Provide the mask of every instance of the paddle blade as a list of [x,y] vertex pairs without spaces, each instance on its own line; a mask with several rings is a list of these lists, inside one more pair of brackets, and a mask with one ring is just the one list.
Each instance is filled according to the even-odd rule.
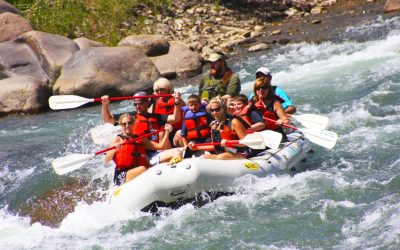
[[58,158],[52,161],[52,165],[55,172],[59,175],[63,175],[70,172],[75,170],[81,167],[90,159],[96,155],[92,154],[91,155],[85,154],[72,154],[62,157]]
[[89,102],[93,102],[95,100],[93,99],[89,99],[74,95],[54,95],[49,98],[49,104],[50,108],[54,110],[69,109],[75,108],[83,105]]
[[308,139],[312,142],[319,145],[329,149],[332,149],[335,145],[338,139],[338,135],[334,132],[326,130],[320,130],[308,129],[304,128],[306,129],[299,129],[299,131],[303,133],[306,137]]
[[239,141],[239,143],[247,146],[254,149],[265,149],[266,146],[263,138],[259,133],[256,132],[251,134],[246,135],[243,139]]
[[320,130],[321,129],[325,129],[327,126],[329,122],[329,118],[324,116],[313,114],[303,114],[299,115],[289,115],[297,121],[303,126],[307,128],[316,129]]
[[278,132],[270,130],[264,130],[266,131],[258,132],[263,138],[263,140],[266,146],[272,149],[278,149],[280,144],[282,140],[282,134]]

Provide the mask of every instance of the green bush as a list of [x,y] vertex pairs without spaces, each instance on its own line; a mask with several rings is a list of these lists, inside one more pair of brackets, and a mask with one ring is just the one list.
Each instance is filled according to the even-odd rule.
[[135,16],[132,10],[139,4],[144,4],[156,15],[160,8],[171,6],[172,0],[107,0],[35,0],[31,1],[27,0],[15,0],[8,2],[21,10],[26,18],[30,20],[35,30],[62,35],[72,39],[83,36],[93,40],[98,41],[111,46],[116,45],[122,38],[132,34],[143,33],[145,16]]

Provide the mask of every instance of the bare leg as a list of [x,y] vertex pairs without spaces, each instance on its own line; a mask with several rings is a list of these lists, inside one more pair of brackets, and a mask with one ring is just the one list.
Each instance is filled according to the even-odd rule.
[[130,171],[127,171],[126,175],[125,182],[127,182],[133,179],[141,174],[147,170],[147,167],[143,166],[139,166],[129,170]]
[[177,130],[173,138],[173,145],[176,147],[183,147],[183,145],[182,138],[180,132],[181,134],[181,130]]
[[160,153],[159,158],[159,162],[167,162],[173,158],[175,157],[179,157],[182,158],[183,148],[173,148],[164,151]]

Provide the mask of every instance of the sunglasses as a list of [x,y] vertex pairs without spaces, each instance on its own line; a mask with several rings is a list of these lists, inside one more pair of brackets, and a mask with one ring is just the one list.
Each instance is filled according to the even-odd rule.
[[264,86],[257,87],[256,90],[267,90],[268,88],[268,87],[264,85]]
[[144,104],[144,102],[141,102],[137,103],[133,103],[134,106],[139,106],[140,104],[140,106]]
[[168,89],[164,88],[158,88],[160,89],[156,89],[155,92],[164,92]]
[[131,121],[123,123],[119,124],[122,126],[126,126],[131,125],[134,123]]
[[221,111],[221,107],[219,107],[215,109],[211,109],[210,107],[210,111],[211,113],[214,112],[220,112]]

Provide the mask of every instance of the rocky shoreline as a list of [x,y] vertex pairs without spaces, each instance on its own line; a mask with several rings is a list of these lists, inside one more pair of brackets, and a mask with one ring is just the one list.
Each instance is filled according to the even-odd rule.
[[[186,85],[188,82],[195,83],[204,66],[203,58],[214,51],[220,51],[228,54],[231,61],[241,60],[251,53],[261,53],[278,45],[290,43],[307,42],[315,43],[340,40],[340,35],[346,27],[375,19],[379,16],[391,17],[399,12],[384,13],[384,8],[395,11],[400,9],[400,0],[316,0],[310,1],[298,0],[284,1],[264,0],[204,1],[192,2],[185,0],[173,1],[171,8],[162,10],[156,17],[146,6],[138,5],[134,10],[139,15],[147,15],[145,26],[149,33],[158,35],[132,35],[121,40],[118,47],[107,47],[97,42],[82,37],[74,40],[61,36],[33,30],[29,22],[22,17],[20,11],[5,1],[0,0],[0,83],[3,87],[0,91],[0,116],[12,113],[36,113],[48,110],[48,96],[58,94],[73,94],[88,97],[98,97],[106,93],[112,95],[130,95],[139,90],[145,89],[150,90],[154,81],[162,75],[174,80],[176,86]],[[128,28],[136,23],[123,24]],[[395,4],[388,7],[389,1]]]

